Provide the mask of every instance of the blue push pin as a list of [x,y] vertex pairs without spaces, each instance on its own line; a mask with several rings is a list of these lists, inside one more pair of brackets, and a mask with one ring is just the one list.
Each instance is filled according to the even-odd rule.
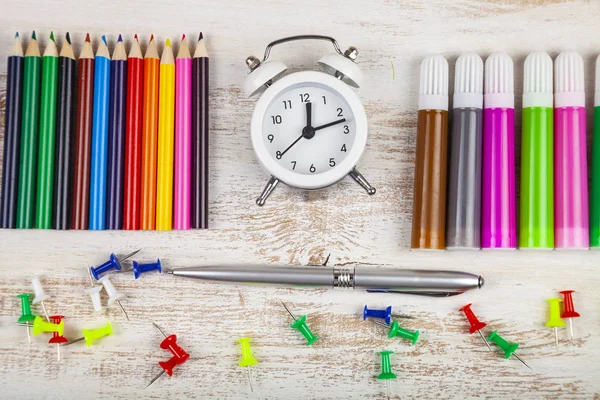
[[117,270],[121,270],[122,268],[117,257],[114,253],[111,253],[108,261],[96,267],[90,267],[90,271],[95,279],[98,280],[101,275],[113,269]]
[[160,259],[156,259],[158,260],[154,263],[149,263],[141,264],[135,261],[133,261],[133,270],[135,279],[138,279],[141,274],[144,273],[151,271],[156,270],[160,273],[162,273],[162,268]]
[[375,318],[384,319],[385,323],[389,325],[391,321],[392,315],[392,306],[388,306],[387,308],[383,310],[373,309],[369,309],[367,305],[365,305],[364,310],[363,316],[363,320],[366,320],[368,318]]

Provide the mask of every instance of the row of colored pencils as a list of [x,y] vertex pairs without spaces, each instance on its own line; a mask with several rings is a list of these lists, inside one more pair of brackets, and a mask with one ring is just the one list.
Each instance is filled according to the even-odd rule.
[[105,35],[100,42],[95,56],[89,34],[76,61],[68,32],[59,55],[52,32],[42,58],[34,31],[25,53],[17,32],[8,59],[8,70],[3,173],[0,203],[0,228],[162,230],[208,228],[208,98],[209,60],[202,32],[192,57],[184,34],[176,58],[168,38],[160,59],[155,41],[152,35],[144,57],[136,34],[128,56],[120,34],[111,57]]

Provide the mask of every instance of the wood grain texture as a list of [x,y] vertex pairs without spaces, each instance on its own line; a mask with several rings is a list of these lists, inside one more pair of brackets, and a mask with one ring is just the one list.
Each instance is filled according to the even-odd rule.
[[[45,38],[51,29],[60,37],[69,29],[78,55],[87,29],[97,42],[101,34],[108,34],[112,49],[119,33],[140,33],[143,46],[152,32],[162,44],[165,38],[204,31],[211,56],[210,230],[185,232],[114,232],[0,231],[0,333],[0,378],[6,398],[219,398],[385,399],[385,384],[374,379],[380,368],[377,350],[393,349],[392,365],[399,378],[391,383],[392,398],[600,398],[600,292],[600,252],[409,252],[419,63],[425,55],[441,51],[452,65],[462,51],[476,51],[484,57],[494,51],[506,51],[515,59],[517,105],[520,109],[523,60],[529,51],[543,49],[555,56],[562,49],[578,49],[586,61],[587,87],[591,89],[593,60],[600,50],[598,39],[599,3],[554,1],[390,0],[331,2],[231,1],[180,1],[176,6],[155,0],[120,2],[109,0],[90,9],[74,1],[25,3],[1,0],[4,12],[0,17],[0,111],[4,112],[6,54],[16,29],[25,36],[34,28]],[[261,56],[265,45],[276,38],[303,33],[321,33],[336,37],[342,47],[357,46],[366,84],[358,91],[370,119],[370,138],[359,169],[379,191],[371,198],[349,178],[326,190],[310,193],[279,186],[262,209],[253,203],[268,178],[256,161],[249,138],[250,118],[256,99],[246,99],[241,89],[247,70],[243,60],[250,54]],[[49,312],[66,314],[66,336],[75,337],[83,327],[97,326],[103,322],[91,314],[91,302],[81,291],[88,283],[85,266],[101,263],[111,251],[121,254],[142,247],[138,260],[149,261],[159,257],[169,267],[228,262],[322,264],[330,253],[329,265],[362,263],[403,267],[444,268],[481,273],[487,281],[484,289],[447,300],[341,291],[221,285],[148,274],[135,281],[129,272],[116,275],[112,282],[129,297],[122,302],[132,319],[129,324],[115,306],[105,316],[114,321],[116,333],[90,349],[81,343],[64,348],[60,365],[46,336],[35,337],[28,347],[24,329],[13,324],[21,312],[15,294],[31,290],[29,280],[34,273],[43,273]],[[463,316],[456,310],[470,301],[476,314],[510,341],[521,343],[518,353],[536,369],[534,373],[515,360],[506,360],[488,351],[477,335],[469,336]],[[404,321],[407,328],[421,330],[422,338],[415,347],[387,339],[379,327],[358,320],[365,303],[374,306],[394,305],[396,312],[412,314],[417,319]],[[575,289],[574,302],[582,317],[575,321],[576,340],[570,344],[563,329],[559,351],[554,348],[552,330],[543,326],[547,318],[546,299],[565,289]],[[163,376],[150,389],[142,390],[170,354],[157,348],[162,338],[149,321],[153,320],[177,337],[192,358],[170,378]],[[331,50],[326,44],[309,42],[275,48],[271,57],[284,61],[293,70],[312,68],[320,57]],[[252,336],[254,355],[261,362],[252,369],[255,393],[249,393],[246,371],[238,367],[239,345],[234,341],[243,336]],[[308,323],[321,340],[307,348],[280,304],[283,299],[296,314],[308,314]]]

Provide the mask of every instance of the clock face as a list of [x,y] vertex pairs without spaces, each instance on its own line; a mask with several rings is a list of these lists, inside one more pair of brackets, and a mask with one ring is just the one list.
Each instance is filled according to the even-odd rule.
[[267,106],[262,123],[262,140],[269,156],[282,168],[292,173],[313,176],[327,173],[341,164],[351,152],[356,139],[356,123],[352,108],[341,94],[330,86],[314,82],[302,82],[287,87],[278,93]]

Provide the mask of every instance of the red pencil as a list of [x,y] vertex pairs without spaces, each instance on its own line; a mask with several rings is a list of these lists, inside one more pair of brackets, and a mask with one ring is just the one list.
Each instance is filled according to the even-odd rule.
[[127,89],[126,112],[126,143],[125,154],[124,187],[123,229],[128,230],[140,230],[140,202],[141,180],[141,152],[142,126],[143,74],[143,57],[136,34],[129,53],[127,77],[128,77]]

